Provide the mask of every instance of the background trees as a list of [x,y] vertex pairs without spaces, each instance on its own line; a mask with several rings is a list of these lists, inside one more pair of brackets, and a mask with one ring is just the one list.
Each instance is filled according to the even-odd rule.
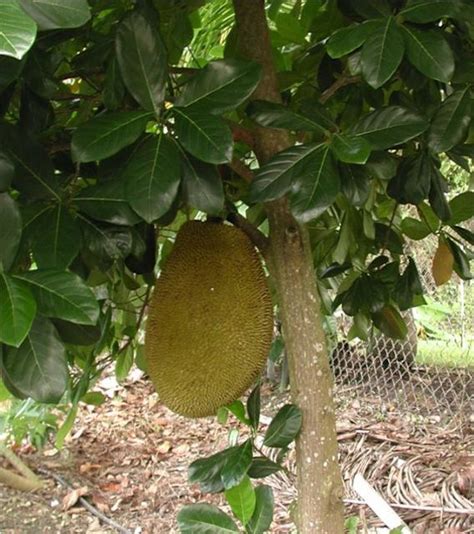
[[[433,268],[439,284],[455,273],[468,280],[473,233],[461,224],[473,215],[473,192],[467,191],[448,202],[441,163],[448,158],[469,172],[472,157],[473,7],[468,1],[414,0],[342,0],[205,2],[156,0],[147,2],[66,0],[59,7],[27,0],[11,0],[0,7],[0,228],[0,327],[2,381],[14,395],[54,403],[66,396],[72,409],[59,435],[59,442],[72,424],[77,403],[87,398],[88,388],[104,367],[115,361],[118,377],[126,375],[134,360],[141,361],[140,331],[158,252],[158,266],[166,257],[175,229],[197,211],[229,218],[253,236],[265,257],[277,291],[296,404],[302,409],[304,425],[299,439],[301,532],[340,531],[341,513],[330,390],[331,382],[320,313],[329,314],[340,305],[353,320],[352,336],[367,337],[373,325],[387,335],[404,338],[407,328],[399,312],[424,302],[417,270],[403,237],[421,238],[435,232],[440,240]],[[416,205],[416,215],[403,210],[406,204]],[[315,479],[325,482],[309,492]]]

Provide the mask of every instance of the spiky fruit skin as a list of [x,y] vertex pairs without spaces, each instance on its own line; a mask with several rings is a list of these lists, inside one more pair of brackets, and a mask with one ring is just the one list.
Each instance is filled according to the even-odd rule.
[[250,387],[263,368],[271,345],[273,322],[271,297],[259,256],[247,236],[240,230],[232,226],[209,222],[189,221],[183,225],[178,233],[175,244],[157,281],[150,304],[146,329],[145,352],[148,372],[163,403],[175,412],[188,417],[201,417],[215,414],[219,408],[236,400]]

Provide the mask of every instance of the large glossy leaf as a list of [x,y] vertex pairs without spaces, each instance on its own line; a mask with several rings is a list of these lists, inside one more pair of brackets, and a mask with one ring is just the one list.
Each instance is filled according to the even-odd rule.
[[406,204],[410,203],[416,205],[428,197],[431,187],[431,176],[433,163],[429,155],[423,153],[405,158],[400,165],[394,178],[392,178],[387,187],[387,193],[398,202],[402,204]]
[[426,23],[438,20],[445,17],[454,17],[458,15],[460,5],[458,0],[408,0],[404,9],[401,10],[400,15],[406,20],[417,23]]
[[88,162],[104,159],[115,154],[125,147],[133,143],[143,132],[148,121],[153,115],[148,112],[139,111],[135,112],[111,113],[96,117],[82,125],[75,131],[72,137],[71,150],[74,160],[81,162]]
[[365,164],[370,156],[371,150],[371,145],[367,140],[361,137],[343,135],[335,134],[332,139],[331,148],[338,160],[346,163],[361,164]]
[[213,505],[207,504],[191,504],[183,507],[177,515],[178,526],[181,534],[221,534],[238,533],[239,529],[232,519],[226,514]]
[[387,81],[388,81],[398,68],[402,60],[404,52],[404,44],[403,35],[393,17],[388,17],[381,26],[375,31],[372,34],[365,43],[362,49],[361,60],[362,73],[368,84],[375,88],[379,88]]
[[432,263],[432,273],[436,286],[440,286],[448,282],[452,276],[454,265],[454,258],[450,248],[444,239],[439,238],[437,248]]
[[437,31],[433,30],[427,31],[418,30],[413,27],[405,25],[403,31],[406,47],[407,56],[410,62],[422,73],[430,78],[444,82],[449,82],[453,75],[455,66],[453,54],[449,45],[441,31]]
[[22,7],[36,22],[40,30],[48,30],[60,28],[74,28],[82,26],[91,19],[90,9],[87,0],[62,0],[58,2],[54,0],[19,0]]
[[302,420],[302,412],[296,405],[288,404],[281,408],[272,420],[265,434],[263,443],[265,446],[281,448],[288,446],[297,436],[301,428]]
[[260,384],[257,384],[249,396],[247,400],[247,410],[249,419],[252,426],[256,429],[258,428],[260,419],[260,411],[261,407]]
[[265,457],[253,457],[251,465],[248,471],[248,475],[252,478],[264,478],[282,470],[282,466],[272,461]]
[[246,111],[250,118],[262,126],[270,128],[279,128],[297,131],[311,131],[321,133],[326,133],[326,126],[316,119],[316,117],[306,114],[300,114],[280,104],[263,101],[254,101],[248,106]]
[[152,222],[166,213],[172,205],[177,193],[181,176],[181,161],[178,149],[173,141],[163,134],[151,137],[141,145],[131,158],[124,172],[126,198],[134,210],[147,222]]
[[453,93],[444,101],[435,115],[428,133],[428,142],[431,149],[436,152],[446,152],[454,146],[462,142],[466,135],[471,121],[471,107],[470,88],[466,87]]
[[447,182],[437,167],[433,164],[431,170],[431,186],[429,196],[429,202],[433,210],[440,220],[447,221],[451,218],[451,210],[445,195],[448,189]]
[[253,515],[247,525],[247,532],[250,534],[263,534],[270,530],[271,525],[273,518],[274,500],[272,488],[266,485],[260,485],[255,489],[256,503]]
[[407,328],[406,323],[398,311],[394,306],[388,305],[381,310],[373,314],[372,318],[375,325],[382,333],[389,337],[396,339],[405,339],[407,335]]
[[9,56],[20,60],[28,51],[35,41],[37,29],[35,22],[22,10],[16,0],[12,0],[0,3],[0,55]]
[[186,84],[183,91],[176,101],[176,105],[182,107],[190,107],[214,114],[221,114],[236,108],[250,96],[260,80],[261,68],[259,64],[233,59],[212,61]]
[[14,176],[15,169],[13,164],[6,154],[5,154],[0,151],[0,192],[4,192],[9,190]]
[[90,216],[95,219],[120,225],[127,225],[131,226],[137,224],[141,219],[131,208],[126,197],[125,188],[125,181],[122,176],[117,178],[104,181],[99,181],[96,185],[85,188],[75,197],[74,202],[80,211]]
[[40,144],[18,129],[5,124],[0,126],[0,142],[3,150],[9,159],[15,165],[15,175],[13,181],[14,188],[26,195],[28,199],[50,197],[60,198],[57,192],[58,186],[58,181],[52,164],[47,152]]
[[135,11],[122,21],[117,31],[116,40],[116,51],[122,77],[128,90],[144,109],[158,113],[165,96],[167,73],[167,54],[166,49],[158,30],[157,20],[149,20],[145,14],[139,11]]
[[17,204],[8,193],[0,193],[0,270],[9,270],[15,258],[21,238],[22,230],[22,218]]
[[23,342],[32,324],[36,311],[36,303],[31,292],[26,284],[11,277],[4,273],[0,273],[0,342],[17,347]]
[[78,219],[84,238],[84,243],[87,248],[97,259],[100,266],[109,267],[115,261],[126,258],[132,253],[133,239],[131,229],[126,226],[113,225],[91,220],[79,214]]
[[36,263],[39,268],[45,268],[66,269],[77,255],[81,244],[81,236],[78,224],[65,207],[59,204],[50,210],[42,213],[34,222],[34,238],[32,244],[32,250]]
[[363,45],[365,42],[371,35],[374,30],[380,26],[379,21],[369,20],[360,24],[356,24],[342,28],[333,33],[326,44],[327,51],[330,57],[336,59],[348,54]]
[[307,174],[298,176],[293,183],[290,198],[290,204],[292,212],[299,221],[306,222],[317,217],[327,209],[334,201],[340,190],[340,178],[329,146],[325,145],[321,145],[319,150],[314,154],[314,158],[312,158],[310,171]]
[[246,474],[250,466],[252,459],[252,445],[250,440],[248,440],[240,446],[232,448],[226,458],[226,460],[221,472],[221,478],[225,489],[229,489],[239,484]]
[[180,142],[187,151],[197,158],[207,162],[217,164],[228,163],[232,158],[233,142],[231,132],[228,126],[220,118],[202,111],[185,108],[174,107],[173,110],[175,121],[175,130]]
[[221,472],[229,455],[231,455],[236,448],[237,447],[231,447],[208,457],[196,460],[189,465],[188,476],[190,482],[193,483],[197,482],[201,484],[201,491],[213,493],[222,491],[224,488],[221,477]]
[[4,352],[2,364],[3,370],[15,387],[23,394],[39,402],[50,403],[58,403],[65,391],[68,380],[68,374],[65,349],[60,341],[53,325],[48,319],[38,316],[33,323],[27,337],[18,348],[7,348]]
[[125,95],[125,86],[120,72],[120,68],[115,55],[109,62],[105,77],[102,96],[104,104],[109,110],[114,110],[119,107]]
[[245,525],[249,522],[254,512],[256,504],[256,497],[254,489],[249,477],[245,476],[239,484],[225,491],[225,496],[227,501],[230,506],[232,511],[237,518]]
[[224,193],[222,179],[216,167],[190,157],[183,159],[183,172],[182,183],[183,191],[187,204],[194,208],[210,214],[218,214],[224,209]]
[[363,137],[371,143],[373,150],[381,150],[401,144],[421,134],[428,128],[429,124],[422,116],[406,108],[399,106],[388,106],[374,111],[365,116],[355,124],[350,133]]
[[471,219],[474,215],[474,191],[467,191],[458,195],[450,200],[449,204],[452,214],[449,220],[449,225],[454,225],[467,220]]
[[87,325],[95,325],[99,316],[99,307],[95,295],[79,276],[71,272],[51,270],[35,270],[16,275],[15,278],[22,280],[29,286],[37,302],[39,312],[44,316],[61,319],[75,323]]
[[284,196],[290,189],[294,180],[299,177],[311,173],[313,169],[313,162],[319,152],[323,149],[323,145],[300,145],[293,146],[279,153],[259,169],[250,187],[250,200],[253,202],[270,201]]

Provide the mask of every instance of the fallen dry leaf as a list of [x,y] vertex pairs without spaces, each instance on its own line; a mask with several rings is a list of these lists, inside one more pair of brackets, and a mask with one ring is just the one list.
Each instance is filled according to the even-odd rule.
[[73,490],[66,494],[62,501],[63,505],[63,510],[68,510],[74,506],[78,502],[79,498],[87,494],[89,490],[87,486],[82,486],[84,487],[77,488]]

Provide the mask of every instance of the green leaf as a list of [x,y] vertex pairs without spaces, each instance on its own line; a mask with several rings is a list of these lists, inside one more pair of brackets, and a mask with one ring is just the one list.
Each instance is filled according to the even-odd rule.
[[233,145],[233,141],[230,129],[220,118],[202,111],[185,108],[174,107],[173,110],[175,121],[175,131],[180,142],[187,151],[194,156],[199,159],[209,163],[219,164],[231,162],[232,157]]
[[457,0],[408,0],[405,8],[400,11],[400,15],[406,20],[417,23],[427,23],[435,21],[445,17],[456,17],[458,14],[459,5]]
[[0,342],[17,347],[21,345],[29,331],[36,313],[37,306],[32,294],[27,285],[5,274],[0,272]]
[[412,204],[417,205],[428,197],[431,187],[431,177],[433,166],[433,162],[429,156],[425,153],[421,153],[415,155],[406,157],[399,166],[397,172],[396,176],[391,179],[388,185],[387,190],[387,194],[402,204]]
[[55,447],[60,450],[63,447],[65,439],[72,429],[76,418],[78,409],[77,405],[73,405],[69,411],[66,418],[64,422],[58,430],[56,434]]
[[245,476],[239,484],[225,491],[225,496],[227,501],[230,506],[232,511],[237,518],[245,525],[248,523],[254,512],[256,505],[256,495],[252,484],[249,477]]
[[0,151],[0,193],[8,191],[11,185],[14,175],[15,169],[13,164],[6,154],[5,154]]
[[375,325],[382,333],[389,337],[396,339],[405,339],[407,334],[407,327],[405,322],[394,306],[389,305],[386,306],[380,311],[373,314],[372,318]]
[[32,250],[37,266],[42,269],[46,268],[66,269],[78,254],[81,243],[81,236],[79,227],[76,221],[66,209],[62,205],[58,205],[53,208],[44,212],[35,219],[34,226],[34,237],[32,241]]
[[464,251],[452,240],[448,238],[447,243],[452,253],[454,261],[454,269],[460,278],[467,281],[472,279],[473,275],[470,270],[470,264],[469,259]]
[[16,275],[15,277],[27,283],[36,299],[39,312],[46,317],[52,317],[75,323],[87,325],[95,325],[99,316],[99,307],[95,295],[79,276],[71,272],[50,270],[35,270]]
[[265,457],[254,457],[247,473],[252,478],[264,478],[282,470],[282,466],[272,461]]
[[324,145],[296,145],[288,148],[277,154],[257,171],[255,178],[252,182],[250,188],[250,200],[253,202],[258,202],[274,200],[283,196],[289,191],[295,179],[313,172],[313,163],[319,152],[323,151]]
[[365,164],[370,156],[371,150],[371,145],[366,139],[359,137],[335,134],[332,140],[331,147],[337,159],[343,162],[357,164]]
[[382,86],[385,82],[389,80],[396,71],[402,60],[404,52],[404,44],[403,35],[393,17],[388,17],[382,27],[373,32],[367,40],[362,48],[361,59],[362,75],[369,85],[376,89]]
[[423,289],[420,277],[416,265],[412,257],[408,257],[408,264],[405,270],[397,282],[394,293],[400,310],[406,310],[417,305],[425,304],[424,298],[419,299],[423,294]]
[[95,344],[101,338],[101,331],[99,326],[80,325],[58,319],[53,319],[53,323],[61,339],[64,343],[82,346],[89,346]]
[[126,197],[125,190],[125,181],[123,176],[108,180],[100,181],[95,185],[84,189],[73,199],[80,212],[84,213],[97,220],[108,222],[114,224],[132,226],[138,223],[141,219],[131,208]]
[[148,112],[138,111],[134,112],[121,112],[105,114],[94,118],[79,127],[74,133],[72,137],[71,148],[72,155],[74,160],[80,162],[87,162],[105,159],[115,154],[138,139],[145,129],[147,122],[152,118],[152,114]]
[[120,68],[115,55],[109,62],[105,76],[102,96],[105,107],[110,110],[114,110],[120,107],[121,104],[125,95],[125,86],[120,72]]
[[452,228],[460,237],[469,243],[469,244],[474,246],[474,233],[467,229],[456,225],[455,224]]
[[191,463],[188,470],[188,478],[191,483],[199,482],[201,486],[201,491],[213,493],[222,491],[224,488],[221,477],[221,472],[225,464],[227,459],[237,447],[231,447],[206,458],[199,459]]
[[259,64],[251,62],[232,59],[212,61],[186,84],[183,91],[176,100],[175,104],[180,107],[189,107],[213,114],[221,114],[236,108],[252,94],[260,79],[261,73],[261,68]]
[[181,176],[181,164],[179,151],[175,143],[163,134],[148,138],[133,155],[126,168],[123,176],[126,182],[125,191],[127,199],[133,209],[146,221],[150,223],[162,216],[170,209],[177,194]]
[[246,416],[245,407],[241,400],[237,400],[225,406],[227,407],[225,408],[231,413],[241,422],[247,425],[249,425],[249,420]]
[[22,232],[22,218],[17,203],[12,199],[8,193],[0,193],[0,226],[1,230],[0,235],[0,270],[8,271],[12,265],[16,255],[20,241]]
[[311,115],[298,113],[280,104],[258,100],[250,103],[246,110],[249,117],[260,125],[269,128],[278,128],[299,131],[311,131],[321,133],[326,133],[326,125],[321,121],[316,121],[315,117]]
[[158,24],[156,20],[148,20],[147,16],[139,11],[135,11],[126,17],[119,25],[116,37],[116,53],[124,83],[131,94],[144,109],[158,113],[165,96],[167,76],[167,51],[158,30]]
[[132,346],[128,346],[125,350],[123,350],[119,353],[115,363],[115,375],[118,382],[122,382],[128,375],[134,361],[134,351]]
[[247,410],[250,421],[254,429],[258,428],[260,417],[260,384],[257,385],[252,391],[249,396],[247,400]]
[[449,204],[451,211],[451,216],[447,224],[454,225],[474,217],[474,192],[470,191],[465,192],[460,194],[450,200]]
[[360,207],[364,205],[369,196],[370,190],[370,178],[367,173],[365,168],[360,165],[340,165],[341,187],[342,192],[352,205]]
[[233,520],[226,514],[213,505],[207,504],[193,504],[182,507],[177,516],[178,525],[181,534],[221,534],[238,533],[239,531]]
[[451,216],[451,210],[444,193],[447,191],[447,183],[437,167],[433,163],[431,171],[431,186],[429,196],[429,202],[436,215],[443,221],[448,221]]
[[241,445],[230,449],[223,467],[220,474],[221,475],[221,479],[225,489],[229,489],[239,484],[246,474],[250,466],[252,459],[252,442],[248,440]]
[[78,218],[80,222],[80,226],[84,236],[83,242],[89,251],[99,260],[99,264],[104,267],[110,267],[113,262],[119,260],[124,259],[131,254],[132,250],[133,240],[130,227],[111,225],[90,220],[79,214]]
[[50,403],[55,403],[59,402],[66,389],[68,380],[68,374],[65,349],[58,337],[53,325],[48,319],[38,316],[34,321],[25,340],[18,348],[11,347],[4,350],[2,366],[4,372],[15,387],[23,394],[39,402]]
[[272,488],[266,485],[259,485],[255,490],[256,503],[253,515],[247,525],[247,532],[250,534],[263,534],[270,530],[271,524],[273,519],[274,505],[274,500]]
[[29,50],[35,41],[37,29],[35,22],[21,9],[16,0],[10,0],[8,1],[3,1],[0,6],[0,55],[9,56],[20,60]]
[[48,30],[62,28],[76,28],[81,26],[88,22],[91,17],[90,9],[87,0],[62,0],[58,2],[54,0],[19,0],[23,10],[35,20],[40,30]]
[[182,183],[183,191],[187,204],[194,208],[209,214],[214,215],[221,213],[224,208],[224,193],[222,179],[216,167],[191,157],[183,158],[183,170]]
[[310,172],[296,177],[292,185],[292,189],[290,197],[290,206],[293,213],[300,222],[306,222],[317,217],[325,211],[334,201],[340,190],[340,177],[334,162],[330,148],[326,145],[320,145],[319,151],[315,152],[311,160],[311,167]]
[[326,48],[329,56],[334,59],[342,57],[362,46],[371,35],[376,28],[380,27],[380,22],[375,20],[369,20],[360,24],[356,24],[342,28],[333,33],[326,44]]
[[428,236],[431,232],[430,228],[422,221],[409,217],[407,217],[402,220],[401,225],[401,231],[411,239],[415,240],[419,240],[423,239]]
[[466,88],[454,92],[443,102],[433,119],[428,135],[428,143],[431,149],[435,152],[445,152],[463,141],[467,134],[471,120],[471,111],[470,88],[468,85]]
[[281,408],[271,422],[265,434],[263,443],[265,446],[281,448],[286,447],[296,438],[301,428],[302,420],[302,412],[296,405],[288,404]]
[[364,137],[372,146],[373,150],[382,150],[399,145],[421,134],[428,128],[429,124],[423,117],[408,109],[400,106],[388,106],[374,111],[363,117],[356,123],[349,133]]
[[290,43],[305,44],[306,31],[302,26],[299,20],[290,13],[279,12],[276,17],[275,20],[277,31],[280,37]]
[[12,186],[30,199],[51,197],[60,198],[57,192],[58,186],[58,182],[53,165],[45,149],[37,142],[20,130],[9,125],[4,124],[0,126],[0,144],[4,152],[15,167],[15,174]]
[[423,31],[404,25],[403,30],[406,47],[406,53],[409,61],[423,74],[430,78],[446,83],[450,81],[454,73],[455,64],[452,51],[441,31],[432,30],[428,31]]

